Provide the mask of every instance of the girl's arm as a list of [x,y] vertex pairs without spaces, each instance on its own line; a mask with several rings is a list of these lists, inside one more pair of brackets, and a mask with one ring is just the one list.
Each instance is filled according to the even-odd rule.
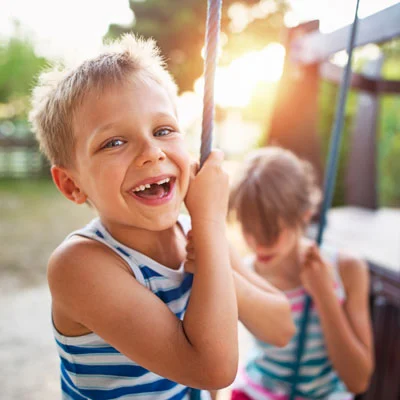
[[314,255],[306,259],[302,274],[303,283],[312,297],[319,312],[329,357],[338,374],[351,392],[356,393],[364,392],[367,388],[374,368],[372,334],[368,300],[369,286],[369,278],[367,265],[361,260],[348,256],[341,255],[339,259],[339,267],[347,297],[343,307],[339,303],[332,284],[332,279],[328,270],[329,266],[321,259],[318,250],[313,249]]
[[[233,271],[239,314],[239,318],[249,331],[258,339],[276,346],[283,347],[289,342],[295,332],[295,327],[292,319],[290,305],[285,295],[253,271],[243,265],[241,258],[233,246],[230,246],[230,259]],[[185,264],[185,269],[189,272],[197,274],[196,262],[197,245],[194,241],[192,232],[188,232],[187,256],[187,260]]]
[[248,268],[244,266],[238,253],[231,247],[230,252],[232,268],[234,269],[234,276],[237,300],[238,300],[239,318],[249,331],[260,340],[276,346],[282,347],[288,344],[295,332],[295,328],[291,314],[291,310],[289,302],[284,294]]

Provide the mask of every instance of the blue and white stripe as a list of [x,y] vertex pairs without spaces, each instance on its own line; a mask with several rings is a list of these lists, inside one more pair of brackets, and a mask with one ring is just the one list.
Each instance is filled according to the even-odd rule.
[[[98,400],[121,399],[133,399],[148,400],[152,399],[167,400],[189,400],[191,395],[191,389],[164,378],[142,367],[119,352],[94,333],[76,337],[68,337],[61,334],[54,328],[54,334],[60,359],[61,383],[63,399],[74,400],[81,400],[94,399]],[[189,298],[192,284],[193,275],[184,272],[183,265],[177,270],[172,270],[162,265],[142,254],[116,241],[108,232],[97,217],[84,228],[69,235],[66,240],[74,235],[78,235],[88,237],[98,241],[109,247],[125,260],[132,270],[138,282],[145,286],[164,302],[178,318],[183,319]],[[181,215],[179,221],[185,234],[190,228],[190,221],[188,217]],[[209,399],[208,392],[202,391],[202,399]]]

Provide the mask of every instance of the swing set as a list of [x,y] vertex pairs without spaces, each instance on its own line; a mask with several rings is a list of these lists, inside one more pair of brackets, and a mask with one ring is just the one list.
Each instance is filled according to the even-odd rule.
[[[347,36],[347,51],[348,59],[340,80],[340,89],[330,143],[329,153],[324,182],[324,193],[322,206],[320,211],[316,241],[319,246],[322,244],[327,223],[327,216],[332,204],[338,165],[340,146],[342,136],[346,102],[350,85],[356,87],[362,79],[356,74],[352,77],[351,63],[354,48],[367,43],[387,41],[400,35],[400,28],[398,22],[400,18],[400,5],[393,6],[364,20],[361,27],[362,35],[357,36],[359,23],[358,12],[360,0],[356,0],[353,23],[349,26],[340,30],[333,34],[335,38],[333,46],[325,46],[318,33],[311,33],[292,41],[289,57],[294,64],[313,65],[316,73],[319,63],[330,55],[342,49],[343,43]],[[211,150],[214,113],[214,82],[217,59],[217,52],[219,36],[222,0],[208,0],[204,73],[205,85],[204,89],[203,114],[200,165],[204,162]],[[388,375],[390,380],[390,391],[378,384],[384,377],[375,378],[371,386],[376,385],[360,398],[365,399],[379,399],[392,400],[397,399],[400,394],[400,387],[398,381],[400,370],[400,356],[391,361],[392,370],[388,373],[388,367],[385,365],[386,381]],[[307,338],[307,329],[312,299],[308,296],[304,309],[297,342],[296,359],[291,381],[290,400],[295,400],[297,393],[296,389],[302,356]],[[394,305],[399,308],[393,313],[400,317],[400,280],[398,275],[389,273],[387,276],[394,286],[390,306]],[[382,91],[393,93],[400,93],[400,82],[381,81],[376,86]],[[273,115],[270,140],[277,141],[273,131],[279,132],[282,127],[277,126],[281,122]],[[316,141],[303,140],[303,148],[297,153],[310,159],[310,151],[304,149],[308,144]],[[377,296],[376,286],[382,294],[384,284],[375,285],[375,295],[382,303],[382,296]],[[325,69],[325,75],[334,74],[338,82],[338,70]],[[398,348],[399,338],[391,340],[393,348]],[[193,399],[200,398],[200,391],[193,390]],[[381,315],[375,315],[375,321],[383,322]],[[310,23],[306,26],[305,31],[316,24]],[[284,147],[288,147],[294,150],[290,143],[284,143]],[[293,124],[298,124],[299,118],[294,118]],[[376,196],[372,201],[372,205],[376,207]],[[377,369],[379,369],[379,357],[377,353]],[[391,324],[396,337],[395,325]],[[386,356],[383,362],[389,362]],[[279,114],[279,110],[275,110],[275,114]],[[319,163],[314,159],[314,165]]]

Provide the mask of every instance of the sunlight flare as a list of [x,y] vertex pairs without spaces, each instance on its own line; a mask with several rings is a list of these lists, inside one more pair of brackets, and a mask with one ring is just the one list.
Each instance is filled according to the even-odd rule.
[[[263,49],[259,51],[252,51],[235,60],[227,67],[218,67],[216,72],[215,91],[215,100],[218,105],[224,108],[233,107],[246,107],[249,103],[256,87],[259,83],[266,82],[278,82],[282,74],[285,52],[284,47],[278,43],[271,43]],[[203,93],[204,82],[203,78],[199,78],[195,83],[195,92],[199,94]]]

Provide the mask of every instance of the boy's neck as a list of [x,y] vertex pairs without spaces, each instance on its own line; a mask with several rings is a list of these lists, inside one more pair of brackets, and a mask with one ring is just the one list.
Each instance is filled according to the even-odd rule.
[[125,226],[113,227],[103,221],[102,222],[113,238],[128,247],[141,253],[167,267],[173,269],[178,269],[186,256],[186,239],[181,227],[178,222],[172,227],[162,231],[153,231],[132,227]]

